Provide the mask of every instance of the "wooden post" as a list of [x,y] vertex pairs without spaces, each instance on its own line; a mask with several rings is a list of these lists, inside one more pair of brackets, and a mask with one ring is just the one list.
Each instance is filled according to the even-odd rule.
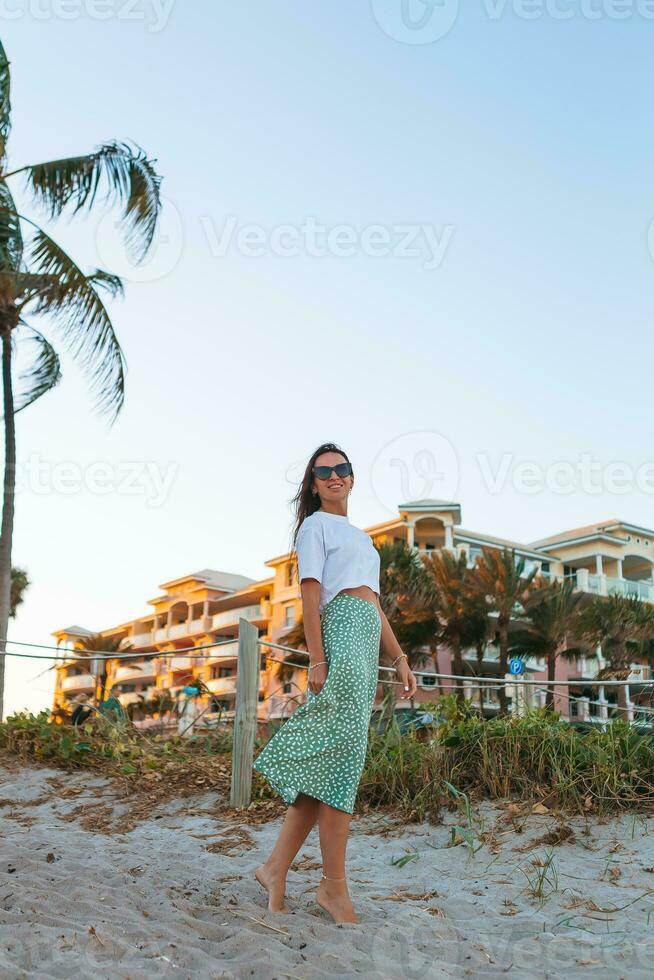
[[258,629],[245,619],[239,618],[238,655],[236,685],[236,706],[233,735],[232,766],[230,804],[234,809],[248,806],[251,800],[252,769],[254,740],[256,725],[259,679]]

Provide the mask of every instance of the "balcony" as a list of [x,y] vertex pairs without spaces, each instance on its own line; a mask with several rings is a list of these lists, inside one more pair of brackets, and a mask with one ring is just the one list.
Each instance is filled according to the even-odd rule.
[[606,577],[606,587],[608,595],[613,595],[634,596],[648,602],[654,602],[654,584],[646,581],[635,581],[610,577]]
[[154,678],[156,674],[156,670],[154,661],[146,661],[140,666],[135,665],[129,666],[122,666],[117,668],[114,681],[118,682]]
[[95,686],[95,678],[89,673],[73,675],[64,678],[61,683],[61,689],[66,692],[75,691],[93,691]]
[[233,642],[224,644],[220,646],[211,648],[208,652],[207,662],[211,663],[219,660],[230,659],[234,659],[238,657],[238,642],[237,640]]
[[196,658],[192,656],[175,656],[166,659],[169,669],[173,671],[182,670],[190,670],[195,664]]
[[[141,634],[139,638],[140,640],[140,645],[147,645],[153,642],[164,642],[171,639],[207,632],[212,628],[212,616],[203,617],[172,624],[170,626],[160,627],[149,634]],[[137,636],[131,639],[136,644]]]
[[236,686],[236,676],[229,676],[231,677],[215,678],[207,681],[206,684],[208,689],[214,694],[234,694]]
[[243,618],[249,621],[256,621],[264,619],[261,606],[262,605],[258,604],[249,606],[237,608],[212,615],[212,627],[216,629],[227,626],[237,626],[239,618]]
[[[576,591],[580,591],[594,595],[611,595],[634,596],[646,602],[654,603],[654,583],[646,581],[639,581],[607,576],[603,574],[590,573],[587,569],[583,568],[565,576],[564,580],[572,581]],[[556,576],[551,573],[541,573],[551,580],[555,578],[561,580],[561,576]]]
[[144,647],[152,644],[153,631],[146,631],[148,632],[136,633],[127,638],[133,647]]
[[188,624],[188,633],[191,634],[206,632],[211,629],[212,623],[212,617],[209,616],[205,617],[204,616],[191,620]]

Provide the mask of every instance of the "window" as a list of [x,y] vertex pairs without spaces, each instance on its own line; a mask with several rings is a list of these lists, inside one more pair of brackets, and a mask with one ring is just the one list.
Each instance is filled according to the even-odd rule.
[[295,625],[295,606],[290,604],[284,607],[284,623],[286,627],[291,627]]
[[296,570],[294,562],[289,562],[286,566],[286,586],[289,587],[293,585],[296,581]]
[[290,682],[286,682],[283,686],[283,693],[287,693],[285,694],[291,693],[292,688],[292,684]]

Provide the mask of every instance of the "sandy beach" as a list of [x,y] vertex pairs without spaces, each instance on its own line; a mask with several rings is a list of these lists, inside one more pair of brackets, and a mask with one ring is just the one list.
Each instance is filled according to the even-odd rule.
[[280,822],[244,823],[222,813],[215,792],[168,803],[136,822],[110,782],[89,774],[11,766],[0,771],[0,922],[0,974],[3,978],[134,977],[182,978],[387,977],[428,978],[476,976],[650,978],[654,959],[654,827],[651,817],[629,815],[605,822],[593,818],[564,821],[540,806],[536,812],[510,804],[483,804],[478,810],[474,855],[462,844],[449,847],[457,813],[445,813],[443,824],[396,827],[388,815],[365,815],[355,821],[347,857],[352,895],[361,919],[360,924],[336,927],[312,900],[320,872],[317,832],[313,831],[289,878],[290,915],[268,914],[263,892],[251,875],[275,837]]

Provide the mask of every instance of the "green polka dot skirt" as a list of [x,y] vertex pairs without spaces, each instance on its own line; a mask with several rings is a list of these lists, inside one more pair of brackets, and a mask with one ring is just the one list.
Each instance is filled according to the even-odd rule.
[[317,695],[308,690],[306,702],[298,707],[260,752],[254,763],[254,769],[266,776],[273,789],[288,803],[293,803],[300,793],[316,798],[338,809],[352,813],[366,755],[370,720],[378,679],[381,621],[377,607],[370,601],[341,592],[327,603],[321,612],[321,629],[325,658],[328,663],[327,679]]

